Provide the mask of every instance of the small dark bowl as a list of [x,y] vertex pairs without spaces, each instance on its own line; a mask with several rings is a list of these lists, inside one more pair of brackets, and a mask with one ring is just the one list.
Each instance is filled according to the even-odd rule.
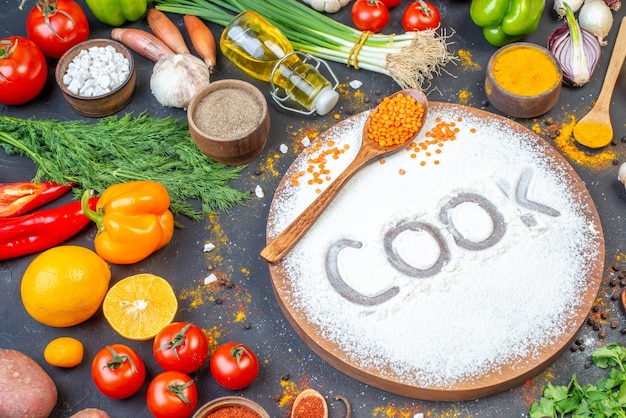
[[[488,63],[485,82],[485,90],[489,101],[496,109],[509,116],[520,118],[531,118],[539,116],[549,111],[556,103],[559,96],[562,83],[562,73],[560,65],[552,53],[545,48],[535,44],[523,42],[517,42],[505,46],[499,49],[493,54]],[[547,90],[539,94],[531,95],[522,95],[513,93],[505,89],[499,85],[494,75],[494,63],[502,54],[511,52],[515,49],[522,49],[524,48],[530,48],[538,51],[554,64],[556,68],[558,76],[558,80]],[[532,71],[532,68],[528,68],[527,71]]]
[[200,407],[194,414],[192,418],[205,418],[211,413],[216,411],[222,408],[234,406],[243,407],[255,412],[262,418],[270,418],[270,415],[260,405],[253,401],[246,398],[235,396],[225,396],[213,400]]
[[[245,164],[257,156],[264,148],[270,128],[269,112],[267,102],[261,91],[250,83],[240,80],[225,79],[213,82],[201,90],[192,98],[187,111],[187,119],[192,139],[202,152],[216,161],[224,164],[233,165]],[[201,101],[209,95],[223,89],[239,89],[257,101],[261,107],[260,118],[254,127],[233,137],[223,138],[210,135],[199,127],[200,121],[195,119],[200,117],[196,111]],[[211,112],[220,112],[225,108],[219,105]]]
[[[74,111],[84,116],[97,118],[111,115],[123,109],[131,100],[134,93],[136,82],[136,74],[133,57],[130,51],[122,44],[114,40],[102,39],[92,39],[78,44],[73,47],[64,54],[59,60],[56,67],[55,76],[57,84],[62,91],[65,99]],[[92,47],[105,47],[112,46],[120,53],[129,60],[130,66],[130,73],[128,77],[120,86],[108,93],[97,96],[81,96],[70,91],[63,83],[63,78],[67,71],[69,65],[73,60],[82,50],[86,50]]]

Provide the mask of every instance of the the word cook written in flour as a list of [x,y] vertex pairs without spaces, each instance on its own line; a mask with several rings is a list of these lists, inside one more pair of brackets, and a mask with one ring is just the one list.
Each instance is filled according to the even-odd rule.
[[[383,239],[383,246],[387,259],[393,268],[410,277],[419,278],[433,277],[440,272],[450,259],[451,253],[447,242],[439,228],[429,223],[411,219],[402,221],[385,232]],[[440,208],[438,216],[439,220],[452,236],[457,246],[471,251],[480,251],[495,246],[504,236],[508,227],[504,217],[490,200],[475,192],[460,192],[449,199]],[[393,286],[373,296],[365,295],[355,290],[344,281],[339,271],[338,258],[344,248],[362,248],[362,242],[346,238],[340,238],[331,244],[326,254],[325,264],[330,284],[341,296],[354,303],[366,306],[374,306],[388,301],[401,291],[397,286]],[[427,268],[420,268],[413,266],[405,261],[394,246],[394,242],[399,235],[407,231],[421,231],[430,235],[439,247],[439,255],[435,262]],[[481,241],[476,241],[466,237],[459,231],[451,220],[451,213],[455,208],[465,203],[471,203],[477,205],[490,217],[493,227],[490,235]],[[532,168],[524,168],[521,173],[511,197],[503,181],[497,181],[499,188],[520,207],[552,217],[560,217],[560,212],[555,209],[538,202],[528,199],[528,191],[533,175]],[[536,224],[533,213],[521,215],[522,223],[530,227]]]

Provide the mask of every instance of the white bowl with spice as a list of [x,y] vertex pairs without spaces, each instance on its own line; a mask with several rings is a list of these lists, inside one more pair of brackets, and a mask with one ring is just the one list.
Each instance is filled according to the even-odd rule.
[[563,79],[561,67],[552,53],[545,48],[535,44],[526,42],[517,42],[505,46],[497,50],[490,58],[486,72],[485,89],[489,102],[497,109],[506,115],[519,118],[533,118],[546,113],[557,103]]
[[55,72],[55,79],[67,102],[77,113],[89,117],[102,117],[111,115],[121,110],[132,100],[136,83],[136,73],[132,54],[124,45],[116,41],[107,39],[91,39],[78,44],[71,48],[59,59]]
[[190,102],[187,112],[187,118],[192,139],[203,153],[218,162],[231,165],[245,164],[257,156],[264,148],[270,128],[269,112],[267,102],[262,92],[252,84],[241,80],[226,79],[213,82],[198,92]]

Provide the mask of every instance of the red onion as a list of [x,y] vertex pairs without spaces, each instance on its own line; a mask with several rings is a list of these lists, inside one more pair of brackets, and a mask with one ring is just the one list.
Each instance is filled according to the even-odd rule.
[[620,9],[621,5],[621,0],[604,0],[607,5],[608,5],[610,9],[614,11],[618,11]]
[[581,86],[587,83],[596,69],[598,65],[601,55],[601,46],[596,36],[580,27],[576,19],[572,10],[567,3],[564,3],[566,10],[566,19],[563,25],[548,37],[548,48],[555,56],[562,68],[564,83],[576,86]]

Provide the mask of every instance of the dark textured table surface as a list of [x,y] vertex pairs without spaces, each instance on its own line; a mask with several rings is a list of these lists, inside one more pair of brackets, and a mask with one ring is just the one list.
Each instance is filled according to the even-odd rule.
[[[217,344],[235,339],[252,347],[262,361],[259,377],[250,387],[236,393],[260,403],[274,417],[288,417],[293,395],[310,386],[328,396],[331,417],[345,416],[343,404],[333,398],[341,394],[351,400],[354,417],[412,417],[417,414],[441,417],[503,417],[526,416],[531,403],[539,399],[546,384],[566,384],[575,372],[582,383],[594,382],[604,372],[588,364],[591,352],[603,342],[625,341],[626,317],[619,301],[612,296],[622,288],[609,280],[611,267],[621,262],[626,269],[625,252],[626,192],[616,178],[619,165],[626,160],[626,70],[622,69],[613,98],[611,110],[615,143],[594,154],[559,144],[549,137],[550,125],[562,127],[583,116],[590,109],[599,92],[620,21],[624,15],[624,8],[614,14],[615,20],[593,81],[580,88],[564,87],[554,109],[538,119],[517,121],[541,134],[562,153],[584,181],[600,214],[606,245],[605,275],[592,316],[601,328],[584,325],[578,335],[585,343],[585,350],[566,351],[553,365],[525,384],[488,398],[462,402],[432,402],[401,397],[372,387],[347,376],[324,362],[293,331],[276,302],[267,265],[258,255],[265,242],[265,224],[274,189],[300,150],[299,141],[307,133],[322,132],[339,120],[370,108],[378,99],[399,89],[390,77],[331,63],[340,81],[341,100],[330,115],[309,117],[283,112],[271,103],[271,130],[264,152],[250,163],[232,187],[250,191],[259,185],[266,195],[260,198],[254,196],[245,204],[198,221],[177,218],[187,228],[177,229],[171,244],[139,264],[112,267],[113,281],[140,272],[150,272],[170,279],[179,298],[178,320],[191,320],[203,327]],[[98,407],[115,417],[150,416],[144,400],[147,382],[139,393],[128,400],[111,400],[98,392],[90,377],[90,360],[97,350],[109,343],[124,342],[136,349],[146,362],[149,378],[160,371],[152,357],[150,342],[125,341],[110,328],[100,311],[85,323],[66,329],[49,328],[31,319],[20,302],[20,277],[35,255],[0,262],[0,347],[21,350],[39,362],[55,381],[60,398],[52,416],[66,417],[84,408]],[[469,20],[469,1],[437,1],[449,40],[449,49],[460,57],[456,65],[450,64],[428,85],[429,100],[463,104],[499,113],[487,104],[483,86],[486,64],[495,49],[484,41],[481,31]],[[0,106],[0,112],[10,116],[65,120],[81,119],[64,101],[52,75],[56,61],[49,60],[50,76],[43,92],[32,102],[19,107]],[[63,334],[79,338],[87,347],[84,362],[75,369],[56,369],[43,362],[43,349],[50,340]],[[146,111],[152,116],[186,117],[184,110],[161,107],[150,93],[149,78],[153,63],[136,55],[138,75],[135,98],[121,113]],[[19,0],[0,0],[0,37],[25,34],[25,17],[32,4],[27,4],[23,12],[18,9]],[[36,168],[30,159],[0,152],[0,182],[28,181],[33,177]],[[240,78],[257,85],[271,102],[268,85],[248,77],[220,54],[213,79]],[[201,403],[232,393],[216,385],[206,367],[196,374]],[[552,1],[548,3],[538,31],[524,40],[545,46],[548,35],[561,25],[552,12]],[[205,286],[202,281],[213,270],[236,285],[231,289]],[[67,242],[92,248],[95,227],[89,227]],[[110,28],[96,21],[81,0],[90,19],[92,37],[110,37]],[[399,31],[402,6],[392,12],[393,25],[385,31]],[[349,7],[334,15],[337,20],[349,21]],[[359,79],[364,84],[357,92],[346,84]],[[216,245],[216,250],[204,254],[203,247],[208,241]],[[148,28],[144,19],[127,26]],[[175,22],[182,28],[182,16],[172,15]],[[217,39],[222,27],[211,25]],[[280,152],[281,143],[288,146],[287,153]],[[67,195],[55,204],[71,199]]]

